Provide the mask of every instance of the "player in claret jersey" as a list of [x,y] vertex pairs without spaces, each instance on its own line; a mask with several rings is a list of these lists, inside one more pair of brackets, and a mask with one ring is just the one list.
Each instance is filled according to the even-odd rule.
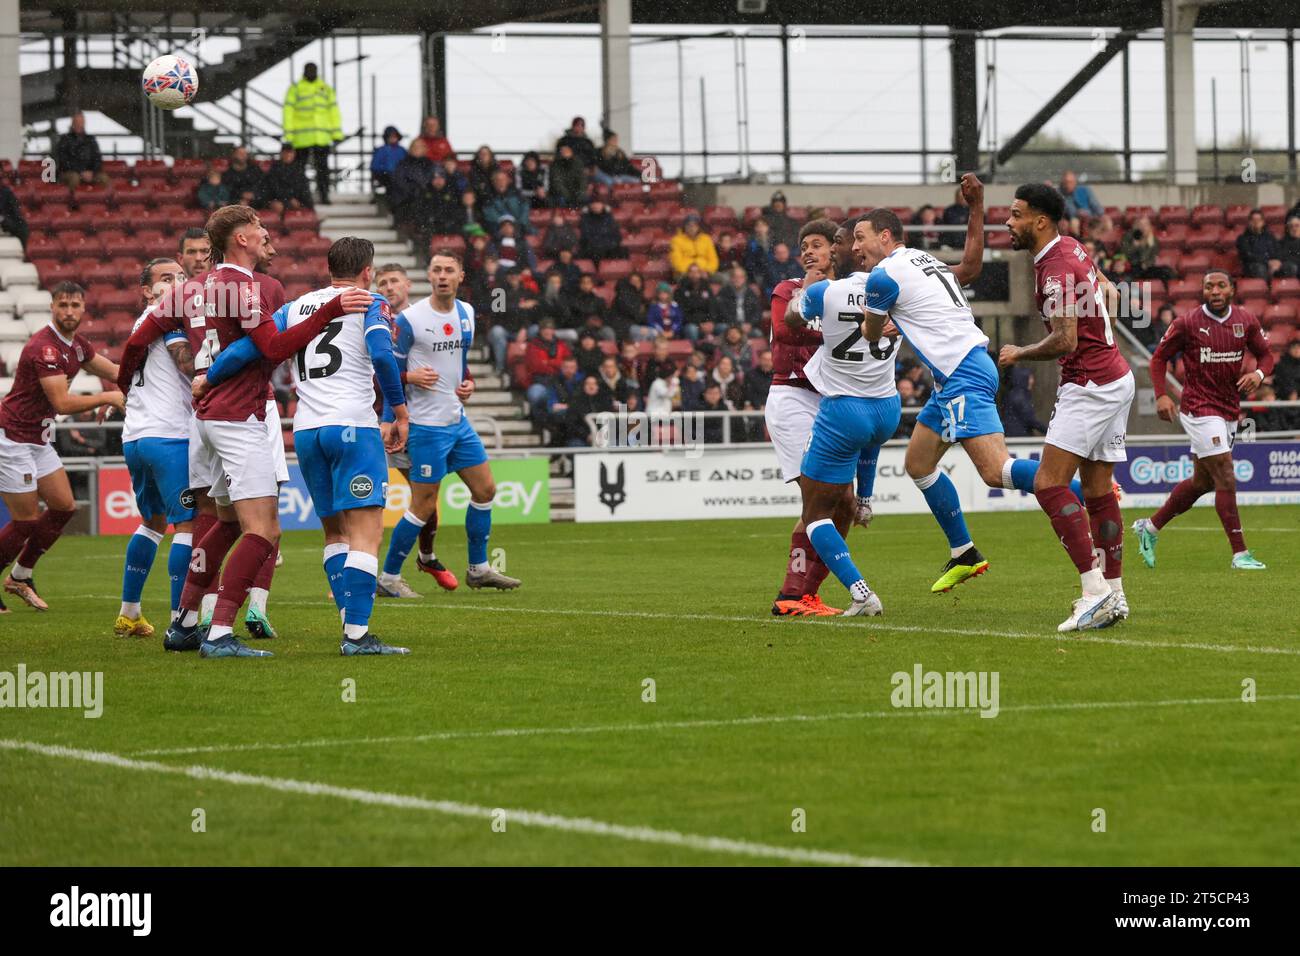
[[[365,317],[343,316],[333,321],[297,355],[293,370],[299,403],[294,419],[295,446],[303,474],[325,532],[324,568],[344,625],[340,653],[345,656],[407,654],[407,649],[384,644],[368,629],[375,599],[387,474],[385,444],[374,408],[374,378],[378,378],[387,406],[394,409],[395,424],[389,428],[389,448],[404,446],[407,433],[406,401],[396,360],[386,299],[375,295]],[[303,296],[281,308],[275,315],[276,327],[282,330],[308,321],[320,307],[349,288],[368,289],[372,281],[374,248],[369,240],[345,236],[332,244],[328,257],[332,285]],[[252,339],[245,337],[222,351],[210,367],[203,388],[216,386],[260,355]]]
[[[75,414],[101,407],[123,408],[124,396],[118,392],[103,392],[91,395],[70,395],[70,382],[83,369],[102,378],[117,378],[117,366],[95,351],[88,340],[77,332],[84,316],[85,290],[74,282],[62,282],[51,288],[51,323],[33,335],[20,354],[14,374],[14,384],[0,407],[0,493],[12,518],[0,531],[0,569],[15,563],[3,586],[5,591],[16,595],[38,611],[49,609],[37,591],[31,573],[39,557],[53,545],[75,512],[75,503],[65,468],[51,444],[55,415]],[[38,508],[41,500],[47,506],[43,514]]]
[[[185,331],[193,349],[196,373],[205,372],[220,351],[246,335],[254,339],[263,357],[199,398],[189,444],[190,486],[203,489],[217,502],[218,520],[194,543],[190,570],[180,599],[181,614],[164,636],[164,648],[177,651],[198,649],[202,657],[262,657],[270,653],[249,648],[233,636],[232,624],[264,562],[273,559],[280,535],[275,454],[265,423],[267,386],[275,365],[296,352],[346,311],[365,311],[372,301],[369,292],[353,288],[321,306],[309,320],[285,332],[278,332],[272,317],[284,301],[284,290],[274,278],[252,272],[267,256],[268,235],[254,210],[237,204],[214,211],[206,226],[214,254],[222,260],[212,271],[180,285],[153,308],[127,341],[117,382],[127,392],[151,342],[177,327]],[[230,558],[221,574],[220,594],[209,629],[199,628],[201,598],[229,550]]]
[[[1060,632],[1105,627],[1129,616],[1121,578],[1123,523],[1112,476],[1115,462],[1126,460],[1125,441],[1129,412],[1135,391],[1133,374],[1116,344],[1106,300],[1114,290],[1099,273],[1080,242],[1057,231],[1064,214],[1064,199],[1052,186],[1034,183],[1017,188],[1008,223],[1013,248],[1029,250],[1034,256],[1036,303],[1050,334],[1031,346],[1003,345],[998,362],[1004,369],[1022,361],[1059,360],[1061,381],[1034,484],[1034,493],[1079,573],[1083,590],[1068,618],[1057,627]],[[1085,510],[1069,487],[1077,470],[1081,479]],[[1100,568],[1093,543],[1100,547]]]
[[[1155,567],[1157,534],[1171,519],[1189,509],[1202,496],[1214,490],[1215,507],[1232,549],[1231,568],[1245,570],[1266,569],[1245,546],[1237,505],[1235,477],[1231,452],[1240,415],[1240,394],[1250,395],[1272,371],[1274,360],[1259,320],[1251,312],[1233,303],[1234,289],[1230,275],[1216,270],[1204,276],[1202,306],[1177,318],[1167,330],[1151,358],[1150,367],[1159,417],[1171,422],[1176,412],[1191,441],[1191,451],[1196,460],[1193,475],[1175,486],[1165,503],[1152,517],[1139,519],[1133,526],[1138,537],[1140,554],[1148,567]],[[1181,410],[1166,392],[1166,368],[1179,353],[1183,356],[1184,376]],[[1249,350],[1259,364],[1254,371],[1242,373],[1245,351]]]

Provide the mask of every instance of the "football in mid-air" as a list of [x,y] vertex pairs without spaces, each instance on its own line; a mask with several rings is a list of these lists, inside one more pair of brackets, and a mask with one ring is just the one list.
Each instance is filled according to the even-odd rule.
[[197,94],[199,85],[197,73],[192,64],[184,57],[169,54],[157,58],[147,65],[142,73],[142,87],[145,94],[154,105],[162,109],[173,110],[189,104]]

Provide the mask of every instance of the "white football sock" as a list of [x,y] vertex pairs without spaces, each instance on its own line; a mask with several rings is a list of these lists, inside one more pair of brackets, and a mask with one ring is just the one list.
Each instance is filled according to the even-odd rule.
[[344,624],[344,632],[346,637],[355,641],[360,639],[365,636],[368,631],[367,625],[363,624]]
[[269,591],[263,588],[251,587],[249,593],[249,610],[255,610],[265,617],[267,601],[269,596]]
[[200,609],[201,617],[206,618],[210,618],[214,612],[218,596],[215,592],[211,594],[206,594],[202,597]]
[[224,637],[230,636],[233,632],[229,625],[212,625],[208,633],[206,640],[210,642],[214,642]]
[[849,590],[853,601],[857,603],[865,603],[868,599],[871,591],[864,580],[859,580],[852,585]]
[[1100,569],[1093,569],[1080,575],[1084,595],[1094,596],[1108,593],[1110,589]]
[[131,618],[138,618],[141,614],[141,602],[121,602],[120,616]]
[[490,570],[490,565],[487,563],[481,563],[477,564],[468,564],[468,572],[479,573],[484,573]]

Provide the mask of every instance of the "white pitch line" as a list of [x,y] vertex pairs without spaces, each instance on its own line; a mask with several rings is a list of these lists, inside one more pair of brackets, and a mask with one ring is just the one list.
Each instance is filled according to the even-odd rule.
[[[1154,641],[1102,636],[1077,632],[1067,635],[1028,632],[885,624],[872,617],[865,623],[847,623],[836,618],[796,617],[777,618],[757,616],[657,612],[629,610],[536,608],[497,605],[417,603],[389,599],[378,606],[412,610],[514,613],[537,615],[630,618],[750,623],[764,626],[821,625],[859,627],[866,634],[876,631],[1037,640],[1064,643],[1086,643],[1158,649],[1174,649],[1230,653],[1254,653],[1276,655],[1300,656],[1300,648]],[[325,602],[281,600],[273,602],[278,606],[326,607]]]
[[491,822],[500,809],[504,809],[506,823],[643,843],[675,846],[703,852],[813,864],[872,867],[916,865],[911,862],[825,850],[792,848],[721,837],[605,822],[583,817],[569,817],[544,812],[492,807],[306,781],[227,771],[198,765],[182,766],[132,759],[118,754],[11,739],[0,739],[0,749],[20,751],[123,769],[268,789],[280,792],[329,797],[367,805],[425,811]]
[[[843,712],[812,715],[798,714],[597,725],[551,728],[506,728],[478,731],[449,731],[416,735],[294,741],[277,743],[256,743],[135,750],[130,757],[167,756],[258,751],[280,751],[338,746],[362,746],[393,743],[415,743],[467,739],[535,737],[710,728],[722,727],[934,716],[952,717],[973,714],[973,709],[936,708],[915,710],[903,708],[879,711]],[[1021,713],[1242,703],[1239,697],[1227,698],[1203,698],[1143,701],[1066,702],[1051,704],[1014,705],[1000,708],[999,713],[1014,712]],[[1259,696],[1258,701],[1300,701],[1300,694]]]

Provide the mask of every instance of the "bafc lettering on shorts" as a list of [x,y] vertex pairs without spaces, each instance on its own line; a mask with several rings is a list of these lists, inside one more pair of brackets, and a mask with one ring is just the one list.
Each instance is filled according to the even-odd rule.
[[370,477],[363,475],[357,475],[350,480],[349,487],[350,492],[356,499],[363,499],[370,495],[374,488],[374,481]]

